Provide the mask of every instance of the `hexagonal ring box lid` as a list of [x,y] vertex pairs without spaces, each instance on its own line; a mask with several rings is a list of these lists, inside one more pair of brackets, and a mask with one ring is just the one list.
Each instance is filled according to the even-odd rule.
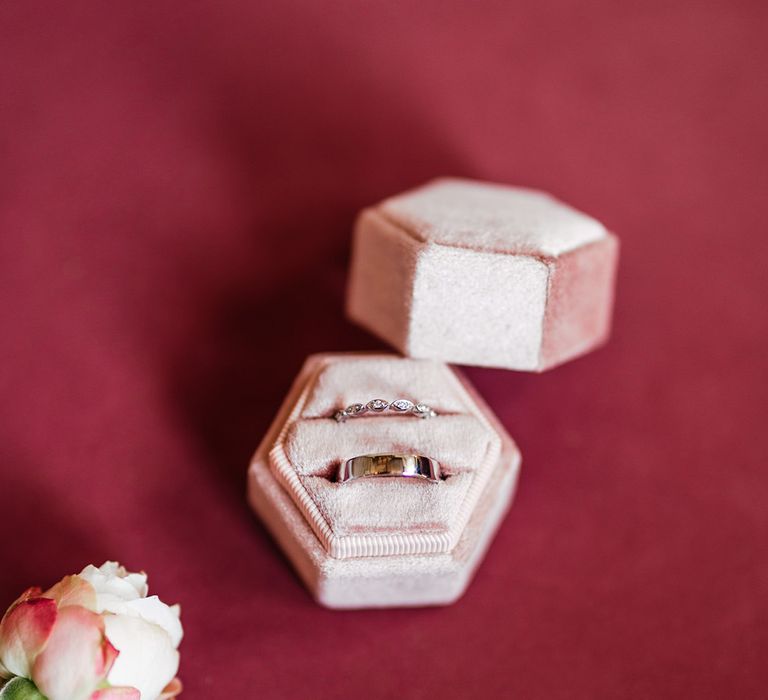
[[540,372],[598,347],[609,335],[619,242],[600,222],[539,191],[454,179],[439,179],[422,187],[388,199],[362,212],[356,222],[346,310],[350,318],[380,337],[408,356],[437,359],[454,363]]

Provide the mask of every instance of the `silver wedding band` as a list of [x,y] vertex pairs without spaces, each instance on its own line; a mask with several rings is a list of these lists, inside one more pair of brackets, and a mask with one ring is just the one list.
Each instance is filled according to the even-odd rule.
[[431,458],[419,455],[385,454],[356,456],[341,463],[337,480],[342,483],[361,478],[380,477],[393,477],[416,478],[436,482],[440,481],[440,466],[438,462]]
[[423,403],[415,403],[407,399],[397,399],[391,402],[381,399],[374,399],[366,403],[354,403],[336,412],[333,416],[337,422],[344,422],[349,418],[362,416],[368,414],[380,414],[387,411],[404,414],[411,414],[421,418],[431,418],[437,416],[437,412],[427,405]]

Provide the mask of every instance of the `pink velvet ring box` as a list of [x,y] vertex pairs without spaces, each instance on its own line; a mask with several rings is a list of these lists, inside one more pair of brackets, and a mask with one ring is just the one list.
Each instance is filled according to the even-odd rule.
[[[348,315],[405,354],[318,354],[307,360],[249,467],[249,500],[318,602],[332,608],[439,605],[453,602],[464,592],[514,494],[521,457],[512,439],[460,372],[445,362],[541,372],[601,345],[609,333],[618,241],[601,223],[538,191],[443,178],[362,211],[355,228],[347,304]],[[341,462],[354,456],[381,453],[421,454],[440,461],[443,478],[437,483],[407,478],[373,478],[341,483],[335,479]],[[332,416],[341,408],[373,399],[423,401],[439,414],[429,419],[389,412],[337,422]]]
[[[318,603],[334,608],[435,605],[454,602],[463,592],[512,498],[521,459],[514,442],[461,374],[442,362],[401,358],[394,355],[346,354],[319,354],[307,359],[273,424],[253,458],[249,472],[249,502],[263,520]],[[441,462],[442,478],[438,483],[406,478],[372,478],[342,483],[334,480],[340,461],[353,456],[380,453],[425,454]],[[366,397],[413,397],[433,407],[439,415],[429,420],[409,415],[369,415],[339,423],[332,418],[336,410]]]

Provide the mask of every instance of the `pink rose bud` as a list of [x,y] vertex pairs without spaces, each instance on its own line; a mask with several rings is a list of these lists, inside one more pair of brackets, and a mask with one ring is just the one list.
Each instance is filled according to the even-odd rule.
[[155,596],[148,596],[147,577],[142,573],[130,573],[113,561],[98,567],[88,566],[78,575],[66,577],[44,593],[40,588],[27,589],[9,608],[0,622],[0,700],[167,700],[181,693],[181,684],[175,676],[179,665],[178,647],[183,636],[179,606],[168,606]]

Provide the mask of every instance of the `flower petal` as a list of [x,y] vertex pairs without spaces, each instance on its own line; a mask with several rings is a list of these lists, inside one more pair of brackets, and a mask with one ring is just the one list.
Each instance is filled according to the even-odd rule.
[[71,575],[64,578],[44,593],[44,596],[55,600],[60,608],[72,605],[79,605],[92,611],[96,612],[96,592],[93,586],[87,581],[76,575]]
[[176,677],[164,688],[158,700],[170,700],[175,697],[181,693],[183,689],[183,685],[178,677]]
[[32,665],[50,637],[57,618],[57,610],[55,601],[49,598],[31,597],[27,595],[28,591],[7,612],[0,623],[0,662],[7,671],[14,675],[29,677]]
[[103,675],[107,677],[120,653],[112,644],[109,639],[104,636],[103,655],[104,653],[103,662],[103,669],[104,667]]
[[120,687],[110,687],[95,691],[91,696],[89,700],[141,700],[140,692],[135,688],[124,686]]
[[39,587],[31,587],[26,589],[8,609],[10,611],[14,607],[22,602],[31,598],[42,597],[42,589]]
[[140,617],[148,622],[158,625],[166,631],[171,639],[174,648],[178,648],[183,636],[183,630],[180,618],[180,609],[178,605],[169,606],[161,601],[156,595],[149,597],[126,601],[111,601],[107,608],[108,612]]
[[128,573],[126,569],[115,562],[105,562],[101,567],[89,566],[85,567],[79,576],[93,585],[99,597],[103,596],[120,600],[130,600],[146,596],[148,591],[146,574],[140,573]]
[[59,610],[57,620],[46,646],[35,662],[32,671],[32,678],[40,690],[50,700],[86,700],[105,678],[114,660],[114,650],[104,635],[104,622],[99,615],[79,606],[68,606]]
[[179,663],[179,653],[174,647],[168,634],[159,626],[146,621],[139,617],[112,614],[104,617],[107,636],[112,644],[119,650],[119,655],[108,677],[110,684],[118,686],[132,686],[138,688],[143,700],[154,700],[159,697],[165,686],[175,678]]

